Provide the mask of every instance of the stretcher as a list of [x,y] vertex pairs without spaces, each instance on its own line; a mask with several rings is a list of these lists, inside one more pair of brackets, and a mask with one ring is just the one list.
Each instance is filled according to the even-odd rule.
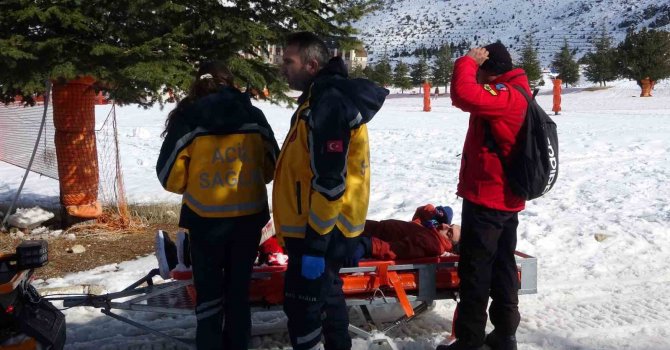
[[[350,333],[369,340],[409,322],[430,309],[435,300],[453,299],[457,301],[459,281],[457,273],[458,255],[394,261],[362,260],[358,267],[340,269],[347,306],[359,310],[365,321],[363,325],[349,324]],[[60,297],[64,307],[85,306],[100,308],[103,314],[167,339],[186,348],[196,349],[194,340],[174,337],[144,325],[116,312],[118,310],[149,312],[176,315],[194,315],[195,306],[193,285],[188,275],[173,274],[173,279],[163,283],[154,283],[153,277],[158,276],[158,269],[154,269],[145,276],[121,291],[102,295]],[[254,267],[250,291],[252,312],[280,311],[283,298],[284,274],[286,266]],[[519,294],[533,294],[537,292],[537,258],[516,251],[516,256],[520,286]],[[394,303],[401,307],[403,313],[389,323],[382,323],[374,317],[374,308]],[[260,329],[254,324],[252,334],[256,335],[282,331],[286,329]]]

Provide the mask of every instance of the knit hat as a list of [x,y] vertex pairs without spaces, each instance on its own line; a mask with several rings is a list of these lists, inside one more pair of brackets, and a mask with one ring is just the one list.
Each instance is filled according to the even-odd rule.
[[437,221],[440,223],[452,224],[451,223],[453,216],[453,209],[448,206],[438,206],[436,207],[437,215]]
[[480,67],[482,70],[499,75],[507,72],[513,69],[512,59],[510,54],[502,43],[496,42],[483,47],[489,52],[489,57]]

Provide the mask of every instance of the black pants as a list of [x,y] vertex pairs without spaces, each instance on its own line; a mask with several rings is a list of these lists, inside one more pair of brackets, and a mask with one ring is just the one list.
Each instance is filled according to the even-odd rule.
[[290,339],[293,349],[298,350],[310,349],[320,343],[322,334],[324,339],[324,346],[326,350],[347,350],[352,348],[351,338],[348,332],[349,319],[344,295],[342,289],[343,282],[339,276],[339,271],[343,264],[344,259],[354,253],[358,238],[345,238],[336,228],[332,234],[325,257],[326,264],[324,274],[314,280],[305,279],[301,274],[301,260],[303,253],[303,239],[285,238],[289,259],[288,267],[285,276],[285,289],[284,310],[288,318],[288,327]]
[[261,229],[269,219],[269,214],[266,210],[261,213],[237,218],[214,219],[189,217],[188,221],[194,284],[197,296],[196,305],[196,314],[197,320],[196,339],[197,349],[248,349],[251,327],[249,296],[249,288],[253,266],[261,236]]
[[519,284],[514,253],[517,241],[518,213],[490,209],[464,200],[462,211],[462,225],[458,271],[460,282],[460,301],[457,307],[458,313],[455,326],[456,336],[460,342],[473,346],[480,346],[484,343],[487,318],[486,309],[489,296],[493,299],[489,309],[490,319],[499,335],[514,335],[519,324],[518,295]]

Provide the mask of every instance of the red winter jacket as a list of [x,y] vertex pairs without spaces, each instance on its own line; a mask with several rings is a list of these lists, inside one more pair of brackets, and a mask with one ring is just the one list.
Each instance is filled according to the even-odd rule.
[[530,89],[525,72],[521,69],[514,69],[502,75],[489,84],[478,84],[476,80],[478,65],[473,58],[464,55],[455,62],[451,86],[451,99],[454,106],[471,113],[462,155],[457,195],[471,202],[492,209],[517,212],[525,208],[525,200],[512,192],[504,174],[501,162],[495,150],[490,150],[486,145],[485,124],[489,122],[491,133],[504,157],[515,151],[514,145],[518,133],[524,121],[527,104],[524,96],[512,86],[522,86],[530,95]]
[[438,256],[447,251],[451,251],[453,247],[451,241],[442,236],[434,229],[427,228],[417,223],[391,219],[379,221],[367,220],[365,226],[363,234],[371,238],[372,246],[372,258],[387,260],[402,259],[409,259],[433,256]]

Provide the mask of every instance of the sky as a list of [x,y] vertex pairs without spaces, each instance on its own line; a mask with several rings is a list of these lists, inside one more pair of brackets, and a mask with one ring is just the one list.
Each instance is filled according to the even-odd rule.
[[[670,230],[670,82],[657,83],[653,98],[639,98],[639,89],[633,81],[617,81],[608,89],[592,91],[587,83],[564,90],[561,115],[553,117],[558,127],[560,150],[560,168],[557,183],[549,194],[527,203],[527,208],[519,214],[518,250],[538,258],[538,294],[520,296],[521,323],[517,335],[520,350],[543,349],[670,349]],[[382,109],[369,124],[372,175],[369,219],[410,219],[416,207],[428,203],[453,206],[455,213],[455,222],[459,224],[462,201],[455,195],[461,152],[469,116],[452,106],[447,95],[432,101],[432,112],[422,112],[421,96],[407,94],[389,98]],[[134,106],[117,107],[122,163],[129,200],[136,203],[179,202],[180,197],[163,191],[155,175],[155,162],[160,146],[164,119],[172,106],[168,105],[162,110],[157,107],[145,110]],[[66,310],[68,349],[157,349],[174,347],[146,333],[103,315],[98,309],[78,307]],[[150,255],[57,278],[35,281],[39,289],[58,288],[75,290],[78,285],[89,284],[110,292],[121,290],[156,266],[155,256]],[[396,349],[432,349],[450,333],[454,301],[438,301],[433,309],[408,325],[391,332],[388,339]],[[194,337],[194,317],[163,315],[137,312],[123,314],[174,335]],[[58,185],[56,181],[33,174],[27,180],[21,200],[23,206],[52,204],[58,202]],[[288,129],[291,109],[266,103],[256,103],[266,115],[281,145]],[[0,202],[6,201],[18,188],[24,170],[0,162]],[[253,348],[283,348],[288,346],[285,332],[253,337]],[[282,325],[282,315],[275,312],[254,314],[255,327]],[[539,93],[538,102],[548,111],[551,107],[551,91],[548,86]],[[368,349],[366,339],[354,338],[354,350]],[[372,311],[388,316],[400,311],[386,308]],[[99,106],[96,112],[100,120],[106,115],[109,107]]]

